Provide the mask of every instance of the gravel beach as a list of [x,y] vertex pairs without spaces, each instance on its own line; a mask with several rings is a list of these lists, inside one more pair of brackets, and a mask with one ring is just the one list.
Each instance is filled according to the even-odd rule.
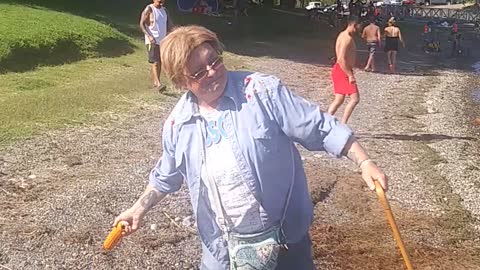
[[[161,154],[161,125],[178,98],[166,97],[165,101],[154,104],[132,104],[135,113],[116,115],[100,115],[101,120],[78,127],[59,130],[21,141],[0,150],[0,268],[9,269],[197,269],[201,254],[200,246],[192,219],[188,193],[184,188],[153,209],[146,218],[144,227],[135,234],[123,240],[120,246],[110,253],[102,252],[100,248],[115,216],[133,203],[143,191],[149,171]],[[399,74],[356,72],[362,100],[349,121],[357,136],[373,158],[386,172],[390,178],[389,199],[416,269],[480,269],[480,162],[478,158],[480,127],[471,123],[477,117],[469,91],[480,84],[478,75],[467,69],[438,68],[428,59],[406,51],[400,58]],[[362,183],[358,169],[345,159],[335,159],[322,153],[307,152],[301,149],[315,206],[316,217],[311,231],[317,269],[403,269],[400,255],[396,249],[383,213],[374,195]],[[279,76],[292,90],[318,104],[325,110],[333,97],[330,79],[330,66],[324,63],[328,53],[306,57],[314,52],[306,49],[301,55],[290,54],[288,59],[245,56],[238,56],[253,69]]]

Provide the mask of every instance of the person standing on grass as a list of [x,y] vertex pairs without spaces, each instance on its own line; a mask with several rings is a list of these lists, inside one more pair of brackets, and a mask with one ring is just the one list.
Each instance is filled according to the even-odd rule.
[[346,106],[341,121],[342,124],[346,124],[356,106],[359,102],[360,98],[358,91],[355,76],[354,78],[353,68],[356,62],[356,47],[353,36],[357,31],[358,27],[358,22],[356,17],[352,16],[347,20],[349,21],[345,30],[341,32],[337,38],[335,47],[337,60],[332,69],[332,78],[334,90],[334,100],[328,108],[328,113],[334,115],[339,107],[343,104],[346,96],[350,96],[350,100]]
[[370,24],[364,28],[364,29],[362,33],[362,38],[365,39],[367,47],[368,47],[369,55],[369,59],[368,57],[367,63],[364,69],[366,71],[370,71],[375,72],[375,56],[377,49],[380,45],[381,40],[380,29],[375,23],[375,19],[373,16],[369,18]]
[[164,0],[153,0],[152,4],[147,5],[141,15],[140,23],[140,27],[145,36],[145,42],[148,54],[148,60],[151,65],[151,70],[153,83],[153,87],[160,92],[164,91],[166,87],[160,83],[161,68],[160,49],[160,41],[172,30],[173,26],[172,22],[166,8],[164,6]]

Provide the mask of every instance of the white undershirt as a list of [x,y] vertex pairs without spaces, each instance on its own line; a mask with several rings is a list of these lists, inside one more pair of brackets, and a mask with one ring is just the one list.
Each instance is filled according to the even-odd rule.
[[[215,110],[208,112],[201,112],[201,115],[205,118],[208,123],[205,141],[206,159],[202,165],[201,176],[204,181],[211,181],[207,185],[209,199],[213,210],[217,217],[216,221],[221,229],[225,230],[224,222],[218,217],[224,217],[229,230],[239,233],[255,233],[263,230],[263,226],[260,217],[260,213],[265,211],[255,198],[243,179],[241,174],[229,140],[232,137],[224,130],[222,125],[224,117],[221,112]],[[219,204],[215,202],[214,189],[215,183],[218,190],[221,205],[225,211],[222,216],[222,210]]]

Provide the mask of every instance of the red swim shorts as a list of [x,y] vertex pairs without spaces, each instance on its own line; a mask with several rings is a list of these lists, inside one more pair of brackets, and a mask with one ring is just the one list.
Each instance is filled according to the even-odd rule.
[[332,77],[334,92],[336,94],[346,95],[350,95],[358,92],[356,83],[352,84],[349,81],[348,75],[343,71],[338,63],[336,63],[333,67],[331,75]]

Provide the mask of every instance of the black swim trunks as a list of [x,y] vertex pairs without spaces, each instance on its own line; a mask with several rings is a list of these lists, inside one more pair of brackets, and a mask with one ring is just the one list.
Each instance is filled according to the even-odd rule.
[[161,62],[160,61],[160,46],[157,44],[147,44],[146,46],[148,54],[148,62],[152,64]]

